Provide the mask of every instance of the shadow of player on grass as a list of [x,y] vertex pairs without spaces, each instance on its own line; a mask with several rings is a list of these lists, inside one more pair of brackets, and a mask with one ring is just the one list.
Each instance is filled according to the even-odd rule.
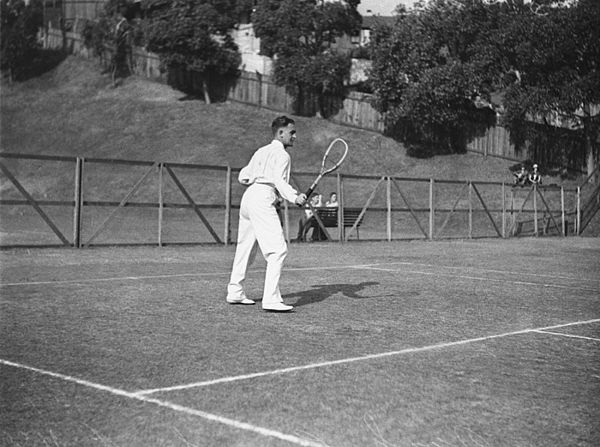
[[371,298],[371,295],[361,295],[358,293],[371,286],[375,286],[381,284],[378,282],[369,281],[356,284],[338,284],[316,285],[311,285],[312,289],[288,294],[283,296],[284,299],[298,298],[296,302],[291,304],[296,307],[320,302],[336,294],[341,294],[345,297],[355,299],[364,299]]

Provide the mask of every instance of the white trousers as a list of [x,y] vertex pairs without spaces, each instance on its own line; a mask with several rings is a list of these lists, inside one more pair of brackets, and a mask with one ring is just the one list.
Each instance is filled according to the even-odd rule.
[[275,189],[271,186],[263,184],[252,184],[245,192],[242,198],[240,208],[237,244],[228,290],[228,297],[235,298],[244,298],[243,284],[247,269],[253,260],[257,243],[267,263],[263,295],[263,304],[283,302],[279,288],[279,282],[283,264],[287,254],[287,246],[281,224],[275,206],[277,199]]

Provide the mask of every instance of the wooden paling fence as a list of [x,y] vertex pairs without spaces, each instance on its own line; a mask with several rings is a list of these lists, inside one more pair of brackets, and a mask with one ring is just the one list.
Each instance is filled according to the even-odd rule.
[[[240,76],[232,86],[214,86],[218,91],[225,89],[227,99],[257,106],[285,113],[294,113],[298,105],[295,105],[292,97],[283,86],[276,85],[271,76],[242,71]],[[557,162],[559,155],[551,151],[536,151],[529,144],[519,149],[511,142],[509,131],[500,125],[488,128],[484,135],[473,138],[467,145],[467,150],[487,156],[515,161],[534,160],[538,163],[547,166]],[[386,132],[385,115],[377,111],[372,105],[373,95],[350,91],[345,98],[337,100],[331,99],[328,109],[330,114],[327,119],[335,123],[381,133]],[[71,20],[73,31],[63,32],[59,29],[50,27],[40,38],[43,42],[45,48],[61,48],[71,53],[89,58],[94,56],[91,50],[85,47],[81,34],[77,32],[83,19],[76,18]],[[133,68],[135,73],[164,83],[168,77],[161,71],[159,57],[138,47],[133,47]],[[171,73],[171,78],[196,91],[195,86],[202,86],[201,80],[192,73]],[[577,159],[570,157],[569,168],[581,172],[586,164],[581,156]],[[300,108],[306,112],[316,113],[315,101],[309,99]],[[108,47],[100,57],[106,65],[110,59],[111,51]]]
[[[233,180],[239,169],[222,166],[145,161],[0,153],[3,195],[0,201],[1,231],[0,247],[55,245],[80,248],[96,245],[144,245],[193,244],[230,244],[235,238],[239,202],[245,188]],[[503,183],[339,174],[329,178],[329,189],[339,196],[337,231],[329,231],[315,212],[316,218],[328,240],[345,242],[357,237],[360,223],[361,240],[437,239],[491,237],[503,238],[526,234],[567,236],[570,222],[571,234],[579,234],[582,208],[580,188],[546,187],[516,188]],[[293,222],[304,210],[283,204],[281,216],[288,241],[293,239]],[[302,191],[317,174],[308,172],[294,172],[291,183]],[[343,222],[344,215],[356,216],[354,222]],[[46,197],[49,191],[63,197],[52,199]],[[54,186],[41,191],[37,183]],[[25,237],[30,234],[42,235],[35,240]],[[528,233],[527,225],[534,226]]]

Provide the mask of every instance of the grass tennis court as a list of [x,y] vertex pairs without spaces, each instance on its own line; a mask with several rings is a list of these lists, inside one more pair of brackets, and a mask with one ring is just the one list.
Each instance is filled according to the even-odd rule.
[[[432,446],[598,446],[600,442],[600,244],[599,238],[533,239],[329,244],[292,244],[280,286],[286,302],[297,306],[291,314],[264,313],[259,306],[228,306],[223,298],[235,247],[46,249],[2,251],[0,299],[0,445],[7,446]],[[255,299],[261,295],[265,262],[258,258],[247,280],[247,296]]]

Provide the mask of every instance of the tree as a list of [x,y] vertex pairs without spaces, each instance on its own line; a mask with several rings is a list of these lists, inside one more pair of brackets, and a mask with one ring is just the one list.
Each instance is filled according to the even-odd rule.
[[419,156],[441,153],[464,152],[469,139],[493,123],[495,115],[488,107],[480,107],[481,98],[489,98],[492,80],[486,59],[472,57],[475,45],[482,42],[490,24],[495,20],[494,12],[477,1],[456,1],[436,0],[411,11],[401,10],[394,26],[380,25],[375,31],[371,44],[372,69],[370,75],[372,85],[377,98],[375,106],[387,116],[390,132],[410,145],[410,153]]
[[[598,161],[598,145],[600,134],[600,2],[593,0],[580,0],[572,6],[547,7],[530,14],[522,15],[512,23],[508,31],[519,39],[513,55],[515,68],[519,73],[519,80],[507,86],[505,101],[505,122],[518,139],[533,141],[544,139],[544,134],[558,127],[567,128],[577,135],[582,143],[578,149],[586,156],[588,175],[594,171]],[[542,126],[532,127],[524,124],[528,121],[535,121]],[[563,145],[563,158],[571,156]]]
[[2,70],[6,70],[10,81],[19,77],[31,61],[39,48],[37,40],[37,33],[43,21],[41,1],[34,1],[27,5],[21,0],[1,0],[1,35],[0,62]]
[[256,36],[261,39],[261,54],[275,58],[274,71],[276,82],[280,85],[285,85],[296,99],[296,109],[300,112],[313,97],[317,98],[319,110],[325,117],[329,114],[326,96],[342,96],[344,89],[344,80],[348,78],[350,69],[350,57],[337,50],[334,44],[337,39],[345,35],[351,35],[359,30],[361,19],[356,9],[359,0],[347,0],[335,2],[328,2],[321,0],[258,0],[252,19]]
[[[482,114],[493,97],[502,98],[497,110],[502,112],[501,118],[517,145],[531,144],[538,151],[562,151],[562,164],[566,167],[568,158],[578,156],[577,151],[587,153],[589,172],[598,158],[600,79],[600,2],[593,0],[580,0],[574,4],[553,0],[535,0],[526,3],[522,0],[433,0],[412,11],[400,11],[395,26],[376,30],[372,47],[373,70],[371,76],[379,110],[388,114],[391,125],[404,130],[400,137],[409,142],[420,142],[417,152],[432,144],[439,151],[461,151],[472,135],[492,123],[493,116]],[[559,125],[569,127],[582,143],[571,151],[557,135],[563,135],[568,131]]]
[[150,14],[148,19],[147,30],[148,49],[159,54],[163,65],[168,69],[173,70],[181,69],[198,73],[202,77],[203,90],[206,102],[211,103],[208,85],[211,78],[232,76],[236,75],[241,59],[236,46],[228,32],[235,24],[235,0],[152,0],[148,6]]

